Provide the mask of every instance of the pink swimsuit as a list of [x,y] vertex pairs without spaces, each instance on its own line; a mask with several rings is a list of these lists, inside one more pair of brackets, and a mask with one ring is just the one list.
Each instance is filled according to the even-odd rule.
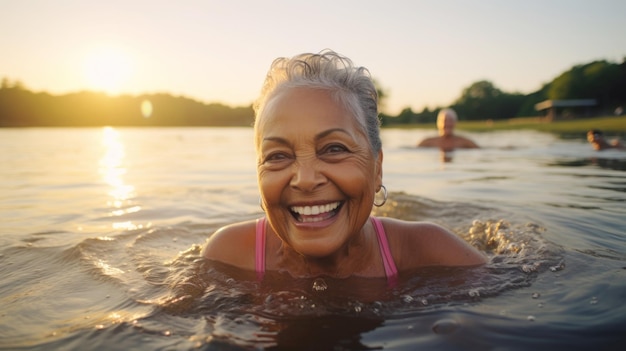
[[[395,280],[397,276],[398,272],[389,247],[385,231],[381,222],[378,218],[371,217],[377,236],[386,276],[387,276],[388,280]],[[256,245],[255,268],[258,277],[261,279],[265,271],[265,246],[266,236],[265,225],[266,219],[264,217],[257,220],[256,227]]]

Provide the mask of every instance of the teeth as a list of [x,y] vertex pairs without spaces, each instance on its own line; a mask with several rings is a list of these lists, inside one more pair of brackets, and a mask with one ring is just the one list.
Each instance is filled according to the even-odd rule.
[[318,214],[329,212],[335,209],[339,206],[340,202],[335,202],[323,205],[309,206],[295,206],[291,207],[291,211],[292,211],[301,215],[320,215]]

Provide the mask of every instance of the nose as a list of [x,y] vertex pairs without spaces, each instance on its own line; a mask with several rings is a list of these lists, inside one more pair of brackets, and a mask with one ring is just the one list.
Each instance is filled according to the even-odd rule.
[[316,160],[310,160],[308,161],[304,161],[296,162],[293,166],[294,168],[293,175],[290,182],[290,186],[302,191],[312,191],[327,181],[327,179],[320,171],[318,163]]

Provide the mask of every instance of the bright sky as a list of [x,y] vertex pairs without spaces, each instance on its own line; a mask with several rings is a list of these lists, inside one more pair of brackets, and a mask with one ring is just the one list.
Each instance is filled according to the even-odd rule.
[[311,1],[280,0],[140,1],[0,0],[0,77],[21,81],[28,89],[59,94],[87,90],[135,94],[162,92],[185,96],[209,103],[218,102],[233,106],[246,106],[255,99],[267,70],[274,58],[329,48],[349,57],[358,65],[365,66],[388,94],[385,111],[394,115],[409,106],[415,111],[452,104],[470,84],[486,79],[505,92],[531,93],[574,65],[601,59],[621,63],[626,55],[626,1],[618,0],[321,0]]

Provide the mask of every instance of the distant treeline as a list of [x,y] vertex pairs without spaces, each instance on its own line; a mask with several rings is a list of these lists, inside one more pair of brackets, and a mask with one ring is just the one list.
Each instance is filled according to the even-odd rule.
[[[60,95],[52,95],[45,92],[32,92],[25,88],[21,82],[11,82],[5,77],[0,87],[0,127],[59,126],[251,126],[254,118],[252,106],[232,107],[217,103],[208,104],[184,97],[177,97],[167,94],[155,94],[110,96],[104,93],[82,92]],[[488,81],[478,81],[462,91],[461,96],[449,105],[457,111],[461,120],[495,120],[519,117],[539,116],[541,112],[535,111],[535,104],[545,100],[592,99],[596,101],[596,105],[585,110],[585,117],[613,114],[615,110],[626,108],[626,59],[620,65],[603,60],[575,66],[531,94],[512,93],[504,92]],[[433,123],[439,110],[445,106],[415,112],[408,107],[396,116],[381,114],[382,124],[386,126],[402,124]],[[573,107],[571,112],[563,109],[557,113],[564,115],[577,116]],[[385,90],[378,88],[383,105],[387,95]]]
[[18,86],[7,87],[3,85],[0,91],[0,127],[55,126],[227,126],[251,126],[253,121],[253,107],[230,107],[219,103],[207,104],[184,97],[177,97],[166,94],[154,94],[135,96],[124,95],[112,97],[103,93],[83,92],[54,96],[47,93],[35,93]]
[[[596,105],[582,109],[574,107],[568,108],[557,108],[556,115],[570,117],[591,117],[611,115],[626,108],[626,57],[620,65],[602,60],[575,66],[558,76],[551,82],[545,84],[537,91],[529,94],[511,93],[502,91],[489,81],[484,80],[474,83],[462,91],[461,96],[455,101],[449,105],[457,111],[460,120],[499,120],[517,117],[528,117],[541,116],[542,112],[536,110],[535,105],[541,101],[550,100],[590,99],[596,101]],[[441,107],[430,110],[427,108],[420,112],[414,112],[408,107],[396,116],[382,115],[383,125],[426,123],[433,123]]]

